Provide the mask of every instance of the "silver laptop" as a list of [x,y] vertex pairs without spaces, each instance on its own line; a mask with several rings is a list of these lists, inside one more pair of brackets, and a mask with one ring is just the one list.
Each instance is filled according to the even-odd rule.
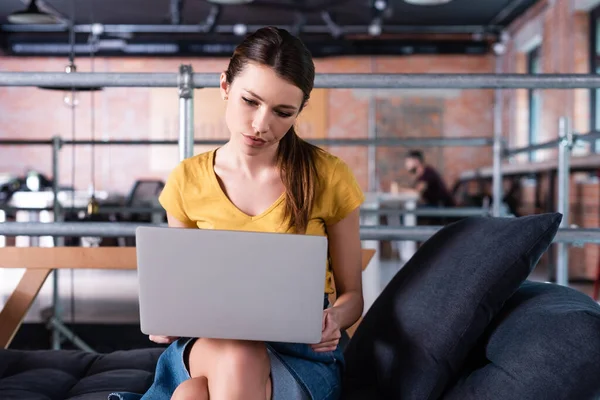
[[327,251],[327,238],[322,236],[154,227],[137,227],[136,236],[141,331],[145,334],[175,336],[303,343],[318,343],[321,339]]

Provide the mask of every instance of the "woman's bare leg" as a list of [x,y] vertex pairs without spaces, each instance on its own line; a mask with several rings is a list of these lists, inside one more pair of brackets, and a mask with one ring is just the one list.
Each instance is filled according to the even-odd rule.
[[172,396],[170,400],[209,400],[208,381],[206,377],[197,377],[188,380],[179,385]]
[[261,342],[209,339],[198,339],[192,346],[189,357],[189,368],[191,377],[206,377],[208,381],[208,390],[210,394],[210,400],[271,400],[270,361],[265,344]]

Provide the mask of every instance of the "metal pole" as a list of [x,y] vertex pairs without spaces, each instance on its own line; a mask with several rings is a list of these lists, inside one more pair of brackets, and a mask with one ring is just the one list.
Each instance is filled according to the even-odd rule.
[[[53,211],[53,218],[55,223],[60,222],[63,220],[58,196],[60,184],[59,183],[59,155],[61,148],[61,138],[55,135],[52,139],[52,171]],[[61,314],[59,286],[59,270],[55,269],[52,275],[53,279],[52,310],[53,318],[60,319]],[[52,325],[52,349],[57,350],[61,348],[61,334],[59,329]],[[64,237],[53,237],[55,247],[64,246]]]
[[[67,222],[50,224],[37,222],[5,222],[0,225],[0,235],[13,236],[68,236],[131,237],[135,236],[136,228],[140,226],[150,226],[165,227],[167,224],[133,223],[83,222]],[[378,240],[383,241],[406,240],[425,240],[438,231],[441,226],[393,227],[383,226],[361,225],[360,230],[361,240]],[[560,228],[554,239],[553,243],[571,243],[579,245],[586,243],[600,244],[600,228],[569,228]],[[0,257],[0,267],[3,261]]]
[[57,136],[52,137],[52,175],[53,183],[52,187],[53,195],[53,205],[54,221],[58,222],[59,215],[60,211],[60,204],[58,200],[59,184],[59,154],[61,147],[61,139]]
[[[394,146],[407,147],[420,146],[424,147],[451,146],[463,147],[464,146],[480,147],[492,146],[493,140],[488,136],[480,137],[431,137],[427,138],[417,137],[406,137],[402,138],[392,137],[385,137],[377,138],[373,137],[363,138],[308,138],[307,141],[316,145],[331,146],[377,146],[390,147]],[[178,145],[180,140],[122,140],[60,140],[61,146],[70,145],[94,145],[98,146],[107,145],[113,146],[118,145],[128,146],[143,145]],[[52,140],[0,139],[0,145],[17,145],[21,146],[44,145],[52,145]],[[200,139],[194,140],[194,144],[199,145],[221,145],[226,143],[227,139]]]
[[[572,149],[574,140],[570,127],[570,120],[566,117],[559,118],[559,138],[561,139],[558,149],[558,198],[557,200],[558,210],[563,216],[561,223],[562,228],[569,226],[569,211],[570,201],[569,197],[570,175],[570,153]],[[568,260],[568,247],[566,243],[557,243],[557,260],[556,281],[559,285],[568,286],[569,281]]]
[[[560,143],[561,139],[560,138],[553,140],[539,144],[510,149],[504,150],[504,156],[509,157],[521,153],[551,148],[555,148]],[[600,139],[600,132],[594,131],[583,134],[572,133],[574,142],[584,141],[592,142]]]
[[[202,23],[190,24],[107,24],[102,26],[105,34],[129,34],[142,33],[159,34],[163,33],[180,34],[204,34],[210,32],[211,26],[206,20]],[[459,25],[455,26],[441,25],[430,25],[386,24],[385,33],[420,34],[426,33],[433,34],[473,34],[485,32],[491,35],[495,35],[501,26],[489,25]],[[65,24],[1,24],[0,29],[4,32],[66,32],[67,28]],[[326,23],[324,24],[304,24],[300,32],[327,35],[331,34],[331,27]],[[345,25],[338,28],[341,34],[369,34],[369,24],[363,25]],[[219,24],[212,27],[213,32],[220,34],[235,34],[238,28],[235,24]],[[315,12],[317,7],[296,7],[283,3],[272,3],[272,7],[280,6],[291,10],[309,12]],[[94,28],[93,24],[78,24],[73,26],[76,33],[92,33]],[[246,32],[254,32],[264,26],[250,24],[245,26]],[[278,26],[292,32],[294,25],[277,25]]]
[[90,353],[97,353],[90,346],[79,337],[70,330],[62,323],[60,319],[55,316],[49,318],[48,324],[53,330],[56,335],[60,334],[64,335],[66,339],[70,341],[78,347],[83,350]]
[[[492,216],[499,217],[501,213],[501,206],[503,199],[502,155],[503,148],[502,127],[503,110],[502,105],[502,91],[496,88],[494,95],[494,119],[493,164],[492,189]],[[500,54],[496,54],[496,72],[499,73],[502,67],[502,59]]]
[[137,226],[144,226],[148,225],[155,226],[166,226],[166,224],[156,225],[144,223],[112,222],[60,222],[51,224],[43,223],[6,222],[0,225],[0,234],[8,236],[69,236],[76,237],[87,236],[110,237],[135,237]]
[[[369,143],[368,148],[368,169],[369,191],[374,192],[378,192],[379,183],[377,180],[377,150],[375,145]],[[373,95],[369,100],[368,130],[369,138],[375,142],[377,135],[376,104],[377,100]]]
[[[600,87],[600,76],[593,74],[419,74],[380,74],[361,73],[357,74],[318,74],[315,78],[315,88],[374,89],[396,89],[400,88],[427,89],[569,89],[585,88],[590,89]],[[0,86],[22,86],[54,88],[125,87],[179,87],[179,75],[171,73],[91,73],[83,72],[71,73],[49,72],[0,72]],[[194,73],[190,83],[194,87],[219,87],[219,74],[211,73]]]
[[[361,214],[368,215],[382,215],[382,214],[395,216],[404,215],[410,215],[432,217],[461,217],[484,216],[489,216],[490,212],[487,208],[479,207],[425,208],[412,210],[400,209],[371,209],[367,207],[361,207]],[[163,214],[165,210],[161,207],[141,206],[132,207],[122,206],[101,206],[96,213],[101,214],[135,213],[158,214]],[[42,207],[44,208],[24,207],[0,206],[0,211],[7,212],[28,211],[39,212],[45,210],[52,210],[52,208]],[[87,207],[74,207],[69,209],[74,212],[83,212],[87,211]]]
[[181,160],[191,157],[193,155],[194,143],[194,115],[193,92],[193,71],[191,65],[180,65],[179,84],[179,99],[180,103],[179,114],[179,156]]

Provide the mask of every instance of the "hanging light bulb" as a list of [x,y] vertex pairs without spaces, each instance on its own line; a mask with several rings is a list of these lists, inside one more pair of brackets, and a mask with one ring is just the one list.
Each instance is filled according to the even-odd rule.
[[[77,91],[73,89],[69,89],[71,90],[66,90],[63,94],[63,98],[64,104],[68,107],[73,108],[77,106],[79,102],[78,100]],[[76,68],[75,64],[71,61],[65,68],[65,73],[76,73]]]
[[87,205],[87,214],[88,216],[97,214],[99,210],[99,204],[96,199],[93,193]]

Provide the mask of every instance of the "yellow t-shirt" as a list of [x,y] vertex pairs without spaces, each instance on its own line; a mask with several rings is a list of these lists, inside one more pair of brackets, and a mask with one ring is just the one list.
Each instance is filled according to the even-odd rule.
[[[268,209],[256,216],[249,216],[237,208],[229,199],[221,188],[213,167],[215,149],[186,159],[179,163],[171,173],[159,198],[160,203],[168,213],[186,224],[193,224],[202,229],[208,229],[288,233],[286,220],[283,224],[285,194],[281,195]],[[326,236],[326,226],[334,224],[344,218],[352,211],[361,205],[364,200],[364,195],[349,167],[341,159],[326,152],[317,152],[316,165],[319,177],[318,190],[306,234]],[[334,293],[331,267],[328,262],[326,271],[325,293]]]

